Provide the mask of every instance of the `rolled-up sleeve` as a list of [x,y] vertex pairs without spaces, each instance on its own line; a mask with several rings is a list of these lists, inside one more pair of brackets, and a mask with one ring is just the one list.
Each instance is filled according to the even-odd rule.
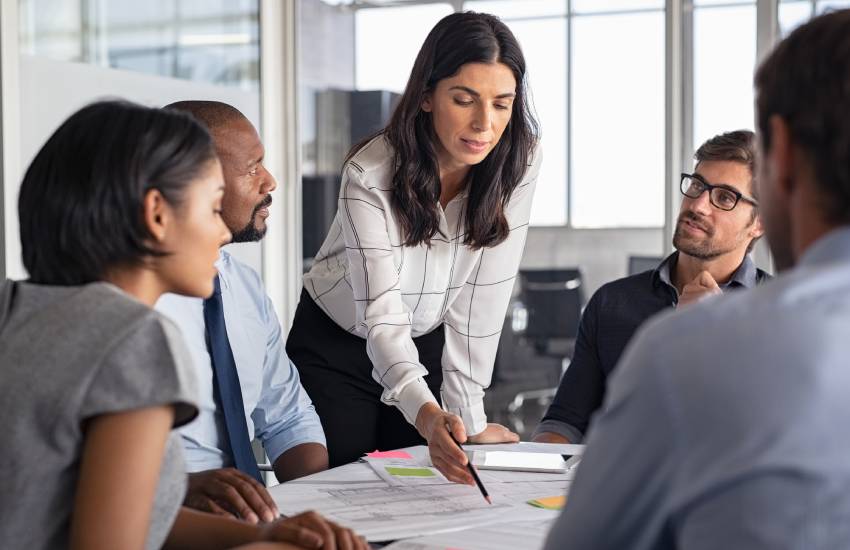
[[538,147],[525,176],[513,194],[506,209],[506,216],[511,231],[507,239],[495,247],[483,249],[469,278],[448,308],[445,316],[446,338],[442,361],[444,377],[442,395],[444,409],[462,417],[468,434],[473,435],[481,432],[488,426],[483,404],[484,390],[490,384],[501,331],[525,244],[532,202],[542,158]]
[[266,296],[267,328],[269,333],[263,368],[263,389],[260,400],[251,415],[254,425],[256,437],[260,438],[272,464],[282,454],[293,447],[306,443],[319,443],[326,446],[326,440],[320,420],[308,395],[301,384],[298,372],[285,353],[280,326],[270,301]]

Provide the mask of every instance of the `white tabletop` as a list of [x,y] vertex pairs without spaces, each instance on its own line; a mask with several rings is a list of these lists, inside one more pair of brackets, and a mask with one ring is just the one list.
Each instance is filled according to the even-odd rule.
[[[332,520],[353,529],[372,542],[397,540],[442,533],[455,532],[460,542],[472,542],[468,530],[498,524],[500,530],[511,529],[510,524],[515,523],[517,534],[534,524],[546,524],[558,515],[557,511],[538,508],[529,504],[529,500],[566,494],[573,473],[562,474],[495,471],[480,471],[480,476],[493,501],[492,505],[486,503],[477,487],[449,483],[408,486],[393,486],[380,478],[370,464],[359,461],[269,488],[282,514],[289,516],[308,510],[316,510]],[[430,466],[425,446],[403,449],[411,455],[410,465]],[[530,451],[526,444],[524,448],[519,445],[499,445],[497,449]],[[564,454],[561,446],[537,447],[536,452],[552,451]],[[581,446],[572,446],[568,454],[581,454]],[[497,537],[506,542],[509,537]]]

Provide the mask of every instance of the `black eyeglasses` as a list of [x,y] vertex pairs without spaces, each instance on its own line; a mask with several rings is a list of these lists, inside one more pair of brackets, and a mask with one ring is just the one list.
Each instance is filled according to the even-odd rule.
[[693,199],[699,198],[703,192],[708,191],[711,204],[720,210],[729,211],[733,210],[741,199],[755,206],[759,206],[756,200],[728,187],[709,184],[698,174],[693,174],[681,173],[680,189],[682,194]]

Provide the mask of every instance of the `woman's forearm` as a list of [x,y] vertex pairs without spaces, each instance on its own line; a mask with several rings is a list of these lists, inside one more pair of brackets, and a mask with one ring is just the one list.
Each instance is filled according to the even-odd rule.
[[224,549],[260,540],[260,532],[258,527],[237,520],[197,511],[182,507],[180,510],[164,546],[165,549],[183,550],[206,549]]

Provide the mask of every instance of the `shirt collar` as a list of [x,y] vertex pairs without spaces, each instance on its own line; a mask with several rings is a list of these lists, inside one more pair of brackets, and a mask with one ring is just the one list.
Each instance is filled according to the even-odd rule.
[[746,288],[752,288],[756,286],[758,281],[758,276],[757,269],[754,262],[751,258],[749,254],[746,254],[742,262],[729,281],[726,285],[720,285],[723,287],[738,286]]
[[814,242],[803,254],[798,263],[802,265],[811,265],[836,262],[841,261],[850,261],[850,227],[846,226],[831,231]]
[[[756,286],[758,281],[758,271],[751,257],[747,254],[728,282],[720,287],[724,289],[732,287],[737,287],[752,288]],[[663,260],[656,269],[653,275],[653,279],[675,289],[671,277],[671,267],[674,266],[678,256],[678,250]]]
[[664,259],[654,271],[653,275],[653,279],[671,287],[675,288],[672,283],[670,270],[671,266],[675,264],[676,259],[678,255],[678,252],[674,252]]
[[219,257],[215,264],[215,265],[218,270],[218,275],[222,290],[223,289],[229,289],[230,284],[228,268],[230,267],[230,254],[221,247],[219,250]]

